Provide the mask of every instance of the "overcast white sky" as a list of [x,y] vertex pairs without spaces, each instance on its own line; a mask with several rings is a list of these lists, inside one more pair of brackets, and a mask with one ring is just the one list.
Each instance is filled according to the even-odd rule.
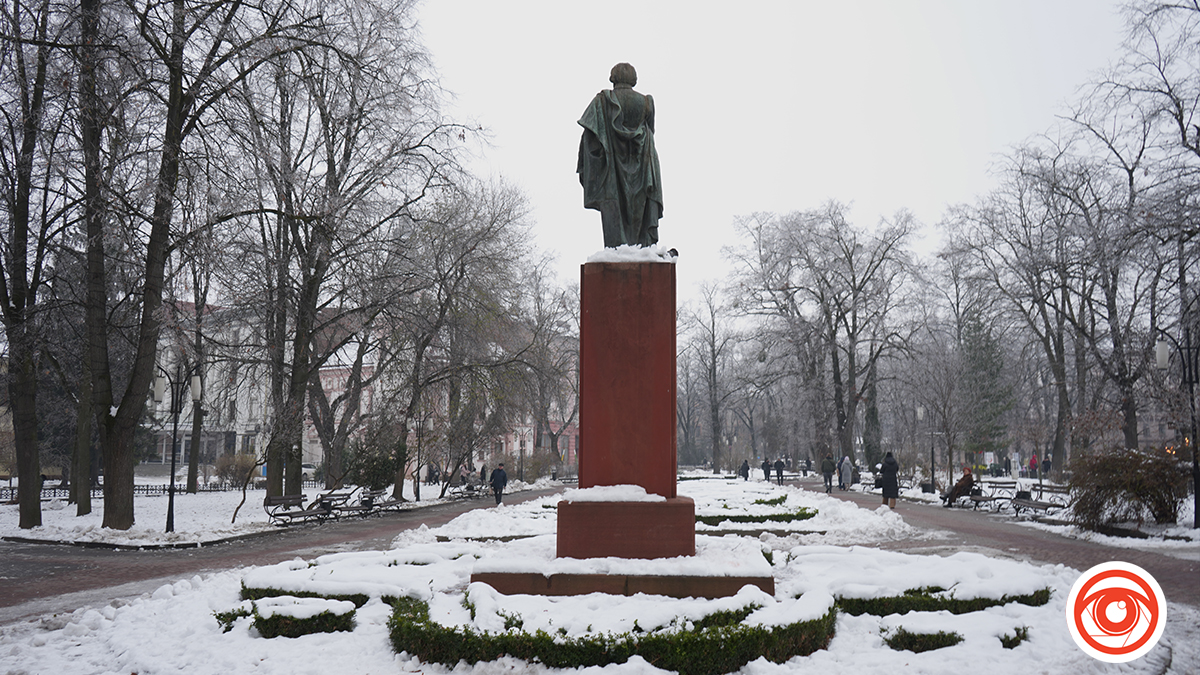
[[728,270],[719,249],[734,243],[733,219],[757,211],[785,212],[813,208],[832,198],[854,204],[854,222],[868,227],[906,207],[931,231],[949,205],[972,201],[994,185],[989,169],[1006,149],[1052,126],[1081,86],[1116,58],[1123,27],[1114,0],[745,0],[741,2],[518,0],[426,0],[419,14],[423,34],[445,87],[457,95],[452,114],[484,125],[493,136],[480,169],[524,189],[532,206],[536,246],[557,255],[560,281],[578,281],[579,265],[603,246],[599,213],[584,209],[575,167],[581,129],[576,122],[594,93],[610,87],[607,78],[612,64],[626,60],[638,69],[638,90],[655,97],[657,141],[664,184],[664,216],[660,224],[660,243],[681,250],[678,272],[680,301],[693,297],[700,281],[721,278]]

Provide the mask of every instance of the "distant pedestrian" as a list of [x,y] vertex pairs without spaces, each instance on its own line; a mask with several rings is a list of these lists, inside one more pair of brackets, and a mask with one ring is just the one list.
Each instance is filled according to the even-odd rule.
[[764,459],[761,468],[764,474],[764,480],[768,482],[770,481],[771,464],[769,459]]
[[750,469],[748,462],[748,460],[744,460],[742,464],[738,470],[738,475],[742,477],[744,481],[748,480]]
[[880,469],[882,481],[882,493],[883,503],[894,509],[896,505],[899,491],[898,482],[898,476],[899,466],[891,451],[886,453]]
[[1011,476],[1011,457],[1006,457],[1004,461],[1004,472],[1006,476]]
[[836,463],[828,453],[822,461],[821,469],[824,479],[824,483],[827,494],[832,492],[832,484],[833,476],[837,469]]
[[1039,472],[1038,459],[1036,453],[1031,456],[1029,464],[1030,477],[1035,479],[1039,477],[1038,470]]
[[1049,477],[1052,470],[1052,456],[1047,455],[1042,463],[1041,468],[1042,475]]
[[504,468],[504,464],[500,463],[497,468],[491,474],[489,482],[493,490],[497,506],[501,504],[503,492],[507,482],[507,476]]
[[853,467],[852,460],[847,456],[843,456],[840,466],[839,477],[840,488],[847,491],[852,483]]
[[783,459],[779,457],[774,464],[778,484],[783,486],[783,473],[786,465]]
[[812,471],[812,462],[811,458],[806,458],[804,462],[804,476],[806,477],[808,472]]

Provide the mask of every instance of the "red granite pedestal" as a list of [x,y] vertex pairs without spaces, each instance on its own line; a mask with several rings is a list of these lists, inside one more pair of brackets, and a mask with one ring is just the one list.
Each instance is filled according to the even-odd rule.
[[667,501],[649,502],[559,502],[557,557],[586,558],[600,557],[655,558],[695,555],[694,502],[676,495],[676,298],[675,265],[668,263],[589,263],[582,266],[581,276],[579,488],[615,485],[637,485]]
[[608,557],[653,559],[695,555],[695,509],[693,500],[687,497],[676,497],[659,502],[574,502],[562,501],[558,503],[557,557],[585,558]]
[[[676,494],[676,297],[675,264],[665,262],[585,263],[581,272],[580,397],[579,488],[638,484],[648,493],[666,498],[659,501],[559,501],[556,550],[557,558],[671,558],[696,555],[694,501]],[[714,597],[734,594],[748,582],[772,593],[773,578],[728,576],[546,575],[533,571],[526,573],[480,573],[471,579],[488,583],[503,593],[574,594],[643,592],[677,596]]]

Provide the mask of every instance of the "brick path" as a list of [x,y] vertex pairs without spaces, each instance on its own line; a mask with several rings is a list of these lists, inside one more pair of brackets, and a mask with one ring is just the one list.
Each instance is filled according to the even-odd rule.
[[[988,549],[1002,555],[1037,563],[1061,564],[1083,571],[1103,562],[1122,561],[1138,565],[1155,577],[1169,601],[1183,603],[1200,608],[1200,546],[1170,555],[1134,548],[1116,547],[1065,537],[1038,529],[1014,524],[1011,511],[996,514],[959,508],[949,509],[936,505],[900,500],[896,509],[907,524],[922,530],[940,531],[946,538],[898,541],[882,544],[881,548],[918,553],[948,553],[965,549]],[[835,491],[833,496],[873,509],[880,505],[881,497],[877,494]],[[814,491],[824,491],[821,482],[800,482],[793,484]]]

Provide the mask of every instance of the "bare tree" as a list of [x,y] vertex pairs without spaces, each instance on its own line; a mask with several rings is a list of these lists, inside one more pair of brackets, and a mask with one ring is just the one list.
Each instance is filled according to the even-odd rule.
[[0,313],[3,317],[7,351],[8,404],[11,410],[19,486],[20,528],[31,528],[41,525],[37,411],[36,404],[40,354],[43,349],[39,315],[52,294],[54,259],[67,227],[67,202],[60,164],[69,148],[66,143],[70,86],[69,54],[60,46],[69,27],[69,17],[51,2],[5,3],[0,14],[0,111],[0,173],[6,218],[0,263]]
[[828,362],[837,439],[842,454],[853,456],[857,409],[871,380],[865,376],[881,357],[902,348],[911,330],[899,320],[912,270],[905,245],[913,224],[911,216],[903,212],[872,235],[857,229],[845,219],[846,206],[833,201],[818,209],[777,218],[765,217],[743,225],[754,242],[739,255],[746,279],[742,284],[762,309],[778,314],[794,325],[815,326]]
[[[579,300],[577,287],[561,288],[554,286],[544,264],[532,268],[526,275],[523,285],[529,306],[524,312],[526,329],[531,336],[530,347],[525,351],[527,401],[535,422],[535,449],[547,450],[559,466],[564,460],[564,452],[559,448],[560,440],[574,423],[579,411],[579,318],[578,314]],[[542,448],[543,438],[550,444],[548,448]]]
[[687,314],[687,321],[691,327],[692,336],[690,343],[700,374],[705,400],[706,417],[713,471],[717,473],[724,467],[731,469],[732,458],[723,458],[722,444],[726,430],[724,420],[728,413],[726,404],[736,395],[735,382],[730,369],[738,339],[737,334],[732,330],[731,311],[722,301],[719,290],[714,285],[706,285],[701,288],[699,306]]

